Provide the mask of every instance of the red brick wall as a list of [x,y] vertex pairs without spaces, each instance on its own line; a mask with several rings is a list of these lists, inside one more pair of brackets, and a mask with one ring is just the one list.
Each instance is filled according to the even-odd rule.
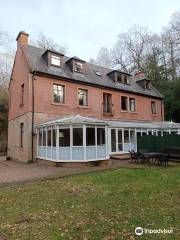
[[[73,115],[78,114],[86,116],[89,116],[106,119],[119,119],[136,120],[159,121],[163,120],[162,116],[164,115],[164,109],[161,109],[161,100],[156,100],[157,106],[157,114],[151,114],[151,102],[152,98],[128,93],[107,90],[76,83],[68,82],[64,80],[54,80],[46,77],[38,76],[34,82],[35,88],[35,112],[40,114],[34,120],[38,122],[41,121],[56,118],[65,115]],[[9,121],[28,112],[32,111],[32,97],[31,90],[32,76],[29,72],[29,69],[21,47],[19,45],[16,57],[14,67],[12,78],[9,89],[10,93]],[[52,87],[53,83],[61,84],[65,86],[65,104],[54,104],[52,98]],[[136,98],[136,112],[127,112],[121,111],[120,99],[121,95]],[[104,116],[103,113],[103,104],[102,106],[104,92],[112,94],[113,112],[113,116]],[[78,88],[83,88],[88,90],[88,107],[82,107],[78,106],[77,92]],[[21,86],[24,82],[24,105],[20,107]],[[46,118],[43,117],[46,115]]]
[[[78,114],[86,116],[89,116],[106,119],[119,119],[138,120],[157,121],[161,121],[161,100],[156,100],[157,106],[157,114],[151,114],[151,100],[155,100],[154,99],[146,97],[133,94],[102,89],[98,88],[70,82],[63,80],[55,80],[45,77],[40,76],[36,77],[35,86],[35,112],[40,114],[44,113],[48,114],[48,118],[56,118],[60,115]],[[54,104],[53,101],[52,87],[53,83],[65,85],[65,104]],[[127,112],[121,111],[120,100],[121,95],[136,98],[136,112]],[[103,113],[103,104],[102,106],[104,92],[112,94],[113,112],[113,116],[104,116]],[[77,92],[78,88],[88,89],[88,107],[82,107],[78,106]],[[38,122],[42,120],[38,119],[37,120]]]

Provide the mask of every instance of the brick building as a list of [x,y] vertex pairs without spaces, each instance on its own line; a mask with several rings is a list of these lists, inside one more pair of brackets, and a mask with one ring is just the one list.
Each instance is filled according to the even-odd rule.
[[28,44],[28,34],[24,32],[20,32],[17,37],[17,49],[9,87],[10,100],[9,107],[8,150],[8,154],[10,158],[26,162],[34,160],[38,158],[58,162],[83,162],[108,159],[110,154],[124,153],[132,150],[137,150],[137,135],[150,134],[161,134],[172,131],[180,134],[180,124],[164,122],[164,110],[163,97],[158,90],[153,87],[151,80],[146,78],[142,72],[133,76],[122,71],[109,69],[88,63],[77,57],[68,57],[58,52],[48,49],[46,51]]

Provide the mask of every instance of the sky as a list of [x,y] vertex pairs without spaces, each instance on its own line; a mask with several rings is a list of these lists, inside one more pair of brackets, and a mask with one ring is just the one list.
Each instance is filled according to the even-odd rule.
[[95,58],[100,48],[104,46],[111,48],[116,41],[118,34],[124,31],[126,31],[134,25],[138,25],[147,27],[152,31],[157,33],[160,32],[163,27],[168,24],[169,19],[172,14],[180,9],[180,0],[98,0],[50,0],[0,0],[0,7],[1,11],[0,18],[0,29],[8,32],[15,41],[18,32],[22,30],[28,32],[31,39],[35,39],[40,31],[55,41],[61,43],[66,43],[68,46],[68,56],[77,56],[87,61],[91,58]]

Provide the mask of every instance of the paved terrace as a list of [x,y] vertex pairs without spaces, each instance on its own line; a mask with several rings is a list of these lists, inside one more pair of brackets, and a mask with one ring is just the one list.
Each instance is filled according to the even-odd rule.
[[[79,174],[83,173],[101,171],[110,169],[114,169],[122,167],[137,168],[143,168],[152,167],[150,166],[138,164],[133,164],[128,160],[111,160],[111,165],[109,166],[96,166],[62,167],[58,167],[40,162],[29,164],[21,163],[13,161],[6,161],[5,157],[0,157],[0,185],[16,184],[21,183],[31,182],[37,180],[41,180],[51,178],[55,178],[67,176],[75,174]],[[171,167],[175,164],[171,163]],[[158,167],[156,166],[151,166],[154,167]]]

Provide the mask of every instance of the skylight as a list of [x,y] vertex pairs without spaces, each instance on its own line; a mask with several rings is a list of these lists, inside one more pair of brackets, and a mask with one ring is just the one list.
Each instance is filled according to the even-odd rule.
[[94,71],[97,76],[102,76],[102,74],[98,71]]

